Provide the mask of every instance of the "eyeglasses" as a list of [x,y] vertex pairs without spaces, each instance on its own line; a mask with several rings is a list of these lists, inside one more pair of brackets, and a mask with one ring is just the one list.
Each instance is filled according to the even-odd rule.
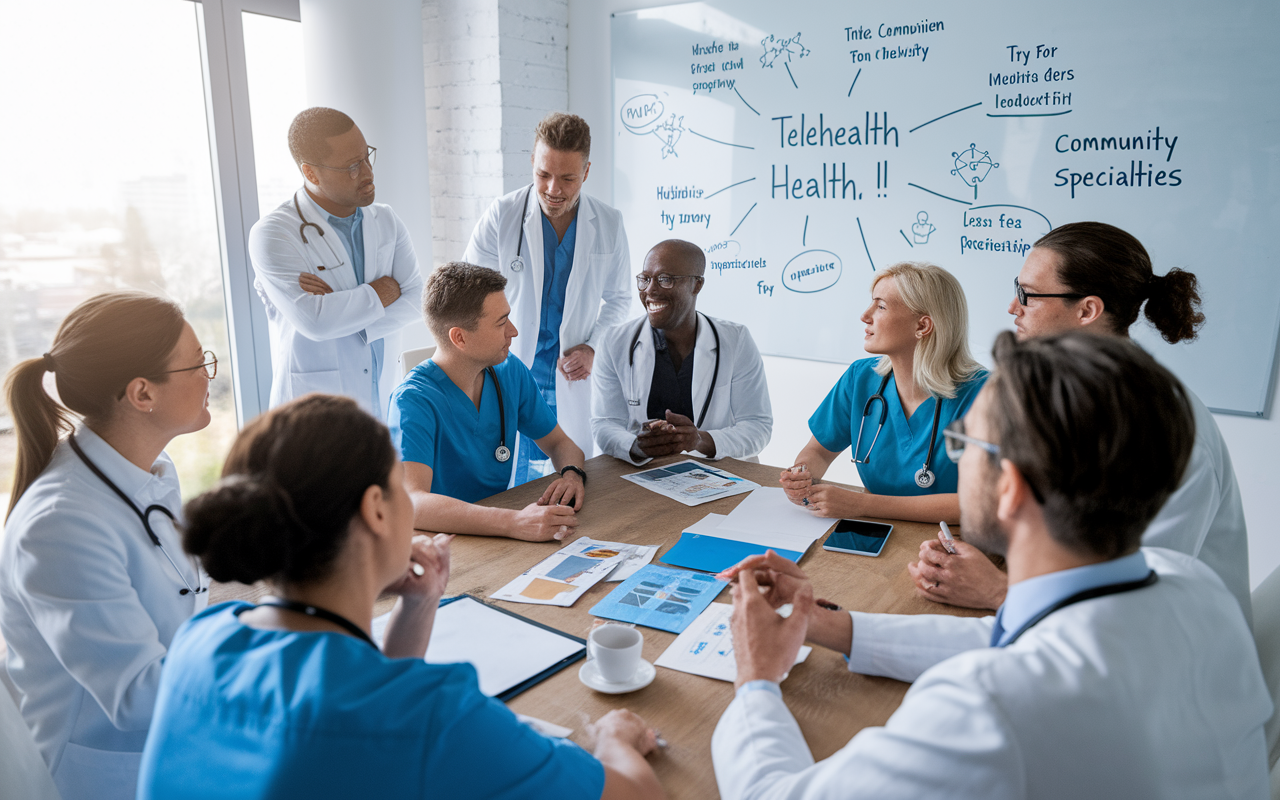
[[1072,293],[1057,293],[1053,294],[1039,293],[1027,293],[1020,284],[1016,276],[1014,280],[1015,294],[1020,304],[1024,306],[1028,305],[1028,298],[1055,298],[1078,299],[1085,297],[1087,295]]
[[652,276],[642,273],[636,275],[636,283],[639,290],[646,290],[654,280],[661,288],[668,289],[672,288],[678,280],[691,279],[701,281],[704,279],[700,276],[690,276],[672,275],[661,273]]
[[376,156],[377,148],[369,146],[365,157],[359,160],[347,167],[332,167],[304,162],[311,166],[336,171],[346,171],[352,180],[358,177],[362,164],[367,164],[371,171],[376,160]]
[[964,422],[962,418],[954,421],[944,429],[944,438],[947,457],[954,463],[958,463],[963,455],[966,445],[972,444],[986,450],[994,459],[1000,457],[1000,449],[998,445],[969,436],[964,433]]
[[205,360],[203,363],[190,367],[165,371],[149,377],[203,369],[207,378],[211,380],[216,377],[218,360],[215,354],[209,350],[204,350],[203,355]]

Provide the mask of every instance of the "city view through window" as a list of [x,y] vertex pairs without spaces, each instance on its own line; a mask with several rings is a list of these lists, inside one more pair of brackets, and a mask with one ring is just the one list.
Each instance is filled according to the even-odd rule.
[[[66,0],[56,3],[7,3],[0,7],[0,74],[23,77],[0,84],[0,105],[12,115],[0,130],[0,151],[7,154],[0,196],[0,373],[47,350],[62,319],[78,303],[101,291],[130,287],[167,296],[180,303],[205,348],[217,353],[221,366],[210,388],[211,424],[205,431],[176,438],[167,449],[179,469],[184,494],[190,497],[215,481],[236,426],[197,22],[198,4],[173,0]],[[0,403],[0,499],[6,507],[13,476],[15,441],[9,410]],[[53,375],[45,379],[53,392]]]

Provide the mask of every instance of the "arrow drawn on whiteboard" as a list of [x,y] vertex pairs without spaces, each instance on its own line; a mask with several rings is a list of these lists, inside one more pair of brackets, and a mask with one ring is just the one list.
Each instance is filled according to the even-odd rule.
[[860,76],[862,70],[860,67],[851,85],[848,94],[847,92],[847,97],[850,97],[853,89],[857,81]]
[[745,100],[735,86],[733,90],[744,104],[758,116],[761,114]]
[[718,194],[736,186],[744,184],[755,180],[754,177],[730,185],[708,195],[702,199],[706,200]]
[[758,203],[753,203],[752,207],[748,211],[731,232],[730,236],[734,235],[736,231],[754,209]]
[[962,204],[971,206],[973,204],[970,201],[962,200],[944,195],[913,183],[908,182],[908,185],[930,194]]
[[900,233],[904,239],[912,249],[914,245],[901,228]]
[[802,237],[802,246],[807,246],[807,228],[809,220],[809,215],[806,215]]
[[685,129],[690,133],[713,142],[729,146],[745,149],[755,149],[754,147],[726,142],[709,137],[699,133],[691,129]]
[[793,75],[789,67],[789,63],[784,63],[784,67],[785,67],[790,79],[793,84],[793,87],[798,89],[798,85],[795,80]]
[[863,245],[873,272],[876,271],[875,265],[870,253],[861,224],[859,216],[856,220]]
[[[973,104],[942,115],[919,125],[907,131],[911,133],[932,123],[961,112],[982,105],[982,101],[977,103]],[[987,115],[991,117],[995,115]]]

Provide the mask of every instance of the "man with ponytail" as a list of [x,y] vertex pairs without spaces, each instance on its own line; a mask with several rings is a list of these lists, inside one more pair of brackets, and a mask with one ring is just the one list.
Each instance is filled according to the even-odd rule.
[[[16,473],[0,559],[0,630],[8,647],[7,672],[19,694],[19,705],[64,800],[134,797],[137,771],[168,647],[178,626],[207,603],[207,578],[197,564],[183,555],[179,534],[181,493],[174,465],[163,449],[175,436],[200,430],[209,423],[208,388],[217,364],[173,302],[138,292],[112,292],[89,299],[72,310],[61,325],[47,354],[14,366],[6,380],[6,398],[19,444]],[[46,392],[43,379],[52,371],[59,401]]]
[[[1169,344],[1193,340],[1206,319],[1200,311],[1199,284],[1194,274],[1175,268],[1162,277],[1154,274],[1149,254],[1135,237],[1114,226],[1096,221],[1063,224],[1035,242],[1015,282],[1015,296],[1009,306],[1019,340],[1078,330],[1127,339],[1141,311]],[[1251,619],[1248,568],[1248,543],[1243,507],[1229,452],[1213,417],[1200,399],[1187,389],[1195,420],[1196,435],[1191,459],[1181,483],[1143,534],[1143,546],[1170,548],[1198,558],[1215,571],[1239,602],[1247,621]],[[921,545],[919,561],[908,566],[920,595],[933,601],[971,608],[997,609],[1005,599],[1008,578],[972,546],[957,542],[957,554],[948,553],[940,541],[930,540]]]

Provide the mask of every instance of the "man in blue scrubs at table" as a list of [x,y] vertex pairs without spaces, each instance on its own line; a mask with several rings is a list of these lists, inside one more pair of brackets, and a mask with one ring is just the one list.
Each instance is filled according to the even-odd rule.
[[[454,261],[437,269],[428,280],[423,294],[424,315],[438,345],[434,357],[414,368],[391,396],[388,425],[404,463],[406,484],[413,502],[416,528],[441,532],[501,536],[532,541],[561,540],[572,532],[585,497],[584,454],[560,427],[527,368],[509,350],[517,333],[504,292],[506,278],[494,270]],[[525,435],[547,453],[561,477],[550,484],[539,500],[520,510],[481,507],[474,504],[511,486],[514,460],[512,456],[517,434]]]

